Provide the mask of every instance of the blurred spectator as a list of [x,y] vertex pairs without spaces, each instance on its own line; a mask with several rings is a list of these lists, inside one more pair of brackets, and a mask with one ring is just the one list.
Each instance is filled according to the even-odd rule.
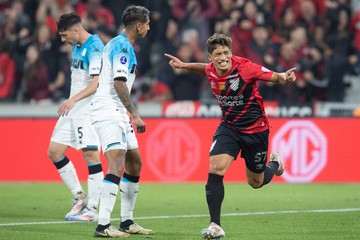
[[58,70],[57,75],[54,81],[50,82],[49,81],[48,89],[51,93],[53,101],[56,102],[61,102],[65,100],[69,97],[70,92],[71,80],[71,69],[70,65],[71,59],[72,46],[69,44],[65,44],[61,46],[62,53],[59,56],[58,66]]
[[37,29],[35,33],[35,39],[34,44],[36,44],[39,49],[40,53],[40,58],[42,63],[45,64],[48,70],[49,78],[49,82],[54,82],[57,76],[59,68],[59,58],[60,50],[59,52],[60,45],[59,38],[52,39],[51,30],[48,25],[44,24],[40,24]]
[[[0,24],[3,25],[7,18],[12,19],[13,22],[14,20],[15,27],[15,31],[18,32],[22,32],[26,31],[26,35],[29,35],[29,33],[32,29],[32,28],[29,16],[25,13],[24,12],[24,1],[22,0],[13,0],[11,3],[10,7],[0,14]],[[22,34],[25,35],[25,33]]]
[[296,67],[296,73],[297,79],[295,83],[290,85],[280,87],[276,87],[276,85],[270,84],[265,85],[264,88],[267,86],[266,93],[268,100],[274,100],[287,102],[291,103],[295,103],[308,102],[312,99],[312,95],[313,87],[308,81],[304,79],[304,64],[301,58],[297,55],[292,43],[290,42],[284,42],[281,46],[279,55],[277,61],[276,71],[283,71],[292,67]]
[[351,63],[354,67],[354,72],[358,75],[360,75],[360,10],[354,14],[354,15],[351,20],[351,27],[353,34],[354,35],[352,44],[354,48],[356,56],[352,57]]
[[164,103],[164,102],[173,100],[173,96],[171,91],[168,85],[164,83],[159,81],[154,81],[156,82],[151,82],[142,84],[140,88],[140,95],[137,99],[138,102],[149,102]]
[[[203,78],[195,73],[186,70],[180,69],[175,69],[167,67],[162,73],[159,77],[159,81],[164,83],[170,87],[173,96],[173,100],[200,100],[201,86],[202,88]],[[176,56],[184,61],[189,62],[196,62],[192,57],[194,55],[193,50],[188,44],[182,44],[176,54]]]
[[81,18],[81,19],[85,19],[89,17],[93,20],[95,20],[97,24],[98,25],[94,28],[104,25],[114,30],[116,29],[115,20],[112,11],[106,7],[102,5],[101,0],[89,0],[86,2],[81,2],[77,5],[76,10],[76,11]]
[[10,0],[1,0],[0,3],[0,13],[6,10],[10,5]]
[[0,45],[0,101],[4,101],[11,100],[11,98],[14,94],[14,89],[15,73],[15,62],[10,55],[9,52],[5,51],[6,47],[7,49],[6,43],[4,43]]
[[198,31],[199,35],[200,45],[203,49],[205,46],[206,40],[211,33],[210,28],[210,21],[214,19],[216,16],[218,5],[216,0],[174,0],[171,11],[174,18],[178,20],[179,24],[180,30],[183,31],[189,28],[194,28]]
[[45,65],[41,62],[40,57],[40,53],[39,49],[36,45],[32,45],[27,48],[26,57],[25,68],[25,72],[23,81],[24,85],[24,100],[32,103],[41,104],[47,104],[51,103],[51,95],[48,89],[49,80],[48,77],[48,71]]
[[349,32],[350,22],[350,17],[348,11],[345,9],[343,9],[338,12],[338,23],[336,27],[336,30],[328,33],[328,47],[325,52],[325,71],[324,75],[329,81],[327,90],[326,95],[327,96],[326,100],[330,101],[343,102],[345,95],[345,91],[346,85],[344,81],[344,76],[349,65],[348,58],[351,52],[351,37]]
[[269,32],[265,25],[256,25],[252,32],[252,39],[249,44],[245,51],[245,57],[251,60],[251,61],[268,68],[270,69],[274,69],[275,60],[274,57],[275,56],[274,47],[271,41]]
[[58,17],[59,13],[59,7],[57,1],[58,0],[39,0],[39,6],[36,12],[36,20],[38,25],[44,24],[48,26],[51,32],[51,37],[53,37],[57,35],[57,30],[56,21]]
[[230,18],[231,13],[234,9],[235,5],[235,0],[219,0],[219,9],[216,14],[216,17],[219,18]]
[[242,10],[243,14],[241,15],[238,23],[232,27],[231,32],[231,37],[233,41],[233,55],[244,56],[246,55],[246,49],[249,45],[250,41],[252,38],[252,30],[256,25],[260,24],[264,24],[264,17],[262,13],[258,11],[258,7],[254,1],[245,1]]
[[[206,59],[206,55],[202,47],[201,46],[201,41],[200,36],[197,30],[195,29],[188,29],[184,31],[183,30],[181,37],[182,43],[187,45],[192,53],[191,58],[199,62],[204,62]],[[180,49],[181,45],[179,48]]]
[[103,25],[96,29],[94,33],[99,35],[99,37],[102,41],[105,45],[106,44],[113,38],[118,35],[115,31],[110,28],[107,27]]
[[276,34],[283,40],[281,41],[286,41],[290,39],[290,32],[296,25],[296,18],[293,9],[289,7],[285,7],[281,12],[279,21],[275,28]]
[[321,23],[320,19],[316,10],[316,7],[313,1],[309,0],[303,0],[300,4],[299,20],[297,21],[303,26],[304,26],[307,31],[308,36],[313,36],[316,26],[321,25]]

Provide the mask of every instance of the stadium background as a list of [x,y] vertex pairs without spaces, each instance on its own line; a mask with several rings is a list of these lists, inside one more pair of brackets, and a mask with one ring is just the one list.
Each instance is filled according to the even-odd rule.
[[[219,109],[207,86],[206,80],[193,75],[172,73],[162,53],[168,52],[193,61],[206,61],[205,39],[214,31],[230,34],[234,40],[234,53],[251,59],[272,69],[279,70],[288,66],[282,62],[281,48],[289,44],[296,45],[297,40],[291,38],[291,32],[299,27],[306,30],[306,39],[288,64],[298,67],[296,88],[287,88],[283,91],[264,84],[260,84],[271,126],[271,151],[276,149],[284,154],[288,163],[288,169],[284,177],[274,180],[280,182],[327,182],[360,183],[360,175],[356,173],[360,163],[356,159],[360,121],[360,76],[358,56],[360,48],[360,2],[355,0],[299,0],[245,1],[238,0],[180,1],[159,0],[155,1],[75,0],[43,0],[7,1],[0,2],[0,130],[3,149],[0,162],[0,181],[60,181],[56,170],[47,158],[46,153],[52,130],[55,124],[57,106],[69,95],[69,62],[67,48],[59,42],[54,23],[61,12],[73,10],[81,14],[88,30],[101,36],[104,41],[121,30],[120,12],[130,3],[147,6],[152,12],[152,25],[148,36],[136,46],[139,62],[138,80],[131,95],[148,126],[148,133],[138,136],[144,162],[142,181],[153,182],[205,182],[208,164],[208,152],[212,135],[218,123]],[[41,62],[47,70],[36,74],[45,76],[44,86],[33,91],[30,82],[44,83],[37,79],[28,79],[29,64],[26,55],[27,47],[33,44],[39,48]],[[225,178],[229,181],[245,182],[244,165],[239,158]],[[70,156],[76,166],[81,180],[85,181],[87,176],[86,167],[79,152],[70,149]],[[264,27],[269,36],[264,46],[257,45],[261,43],[252,30]],[[288,10],[293,12],[293,22],[285,28],[282,18]],[[316,39],[315,29],[322,29],[325,33],[322,38]],[[315,61],[315,55],[309,55],[315,48],[321,56]],[[341,14],[349,14],[345,23],[339,21]],[[266,55],[274,56],[274,62],[267,61]],[[19,1],[24,9],[13,8]],[[309,18],[305,13],[315,11]],[[251,25],[250,30],[242,27]]]

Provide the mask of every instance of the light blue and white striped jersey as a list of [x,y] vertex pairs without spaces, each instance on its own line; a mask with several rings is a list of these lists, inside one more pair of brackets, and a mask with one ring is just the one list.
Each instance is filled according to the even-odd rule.
[[[79,92],[86,88],[93,80],[91,76],[95,75],[99,75],[101,70],[101,59],[104,45],[98,35],[92,35],[80,46],[76,44],[72,46],[72,51],[70,67],[71,67],[71,84],[70,97],[74,96]],[[68,116],[74,118],[83,118],[82,115],[89,111],[90,101],[91,103],[92,95],[77,102],[72,110],[70,111]]]
[[102,53],[104,45],[98,35],[92,35],[79,47],[76,43],[72,48],[71,63],[71,88],[70,97],[76,94],[82,90],[87,87],[92,80],[91,75],[99,75],[101,68],[101,61]]
[[101,111],[101,114],[96,114],[96,119],[105,119],[110,116],[126,114],[127,110],[123,105],[116,92],[114,86],[114,79],[117,78],[122,77],[126,78],[126,84],[130,93],[133,84],[136,76],[137,61],[133,46],[131,44],[125,34],[121,33],[119,35],[108,42],[104,49],[102,59],[102,68],[99,77],[99,82],[97,90],[93,98],[92,105],[92,115],[94,115],[94,111]]

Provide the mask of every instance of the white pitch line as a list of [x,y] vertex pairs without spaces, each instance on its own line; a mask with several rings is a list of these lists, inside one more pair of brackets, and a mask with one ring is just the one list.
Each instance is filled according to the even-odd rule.
[[[360,211],[360,208],[345,208],[341,209],[326,209],[304,210],[290,210],[276,211],[258,212],[254,212],[232,213],[225,213],[220,216],[243,216],[260,215],[283,214],[309,213],[324,213],[345,212],[349,212]],[[14,226],[35,225],[61,224],[79,223],[83,223],[85,222],[67,221],[50,221],[48,222],[34,222],[12,223],[6,223],[0,224],[0,227]],[[185,218],[189,218],[208,217],[208,214],[196,214],[192,215],[185,215],[163,216],[151,216],[137,217],[133,219],[147,220],[148,219],[168,219]],[[121,219],[115,218],[116,219],[110,219],[114,221]]]

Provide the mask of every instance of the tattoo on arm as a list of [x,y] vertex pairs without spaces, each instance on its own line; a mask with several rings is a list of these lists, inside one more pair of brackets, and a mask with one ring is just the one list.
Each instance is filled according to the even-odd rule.
[[130,114],[133,115],[137,115],[137,111],[131,99],[128,88],[127,87],[126,82],[119,80],[121,81],[116,81],[114,82],[114,86],[118,96],[122,103]]

